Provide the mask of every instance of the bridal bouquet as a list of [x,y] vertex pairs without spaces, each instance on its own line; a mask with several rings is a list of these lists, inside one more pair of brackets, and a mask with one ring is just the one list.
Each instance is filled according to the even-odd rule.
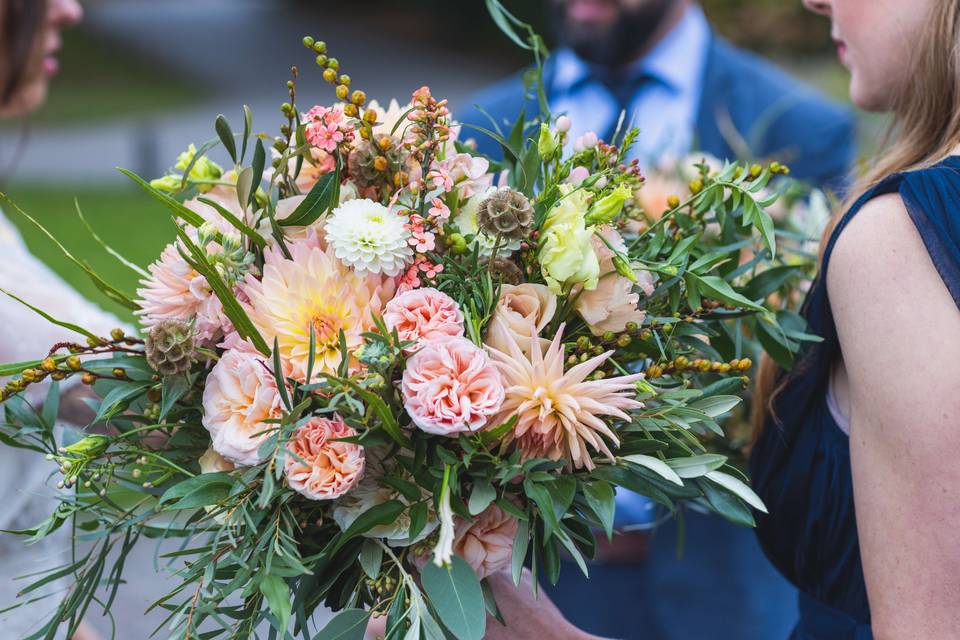
[[[239,133],[220,115],[214,139],[181,155],[170,174],[151,181],[123,171],[170,211],[178,234],[149,268],[135,296],[127,296],[76,260],[108,296],[136,310],[143,337],[116,330],[106,337],[36,310],[80,337],[30,361],[1,366],[0,374],[17,376],[5,385],[3,444],[36,450],[60,476],[60,504],[46,521],[20,533],[36,540],[67,524],[76,546],[70,561],[22,589],[24,599],[52,580],[66,578],[72,585],[38,639],[71,634],[94,601],[109,613],[132,546],[178,540],[159,557],[176,578],[175,588],[152,605],[169,613],[161,628],[180,638],[248,637],[267,624],[272,637],[361,638],[370,616],[386,617],[387,638],[482,638],[488,616],[500,616],[484,577],[502,570],[557,582],[564,555],[586,570],[598,536],[612,536],[616,487],[638,492],[673,510],[692,502],[748,527],[763,505],[725,456],[705,452],[702,439],[722,432],[717,421],[737,404],[752,366],[739,340],[747,323],[795,351],[802,327],[783,324],[764,304],[785,281],[764,276],[777,248],[766,185],[783,166],[700,165],[655,219],[643,220],[637,198],[645,183],[637,164],[624,159],[638,131],[623,126],[613,141],[569,137],[570,119],[550,113],[540,87],[540,114],[519,117],[511,127],[467,128],[424,85],[404,105],[369,102],[322,42],[303,39],[337,97],[331,105],[298,105],[295,68],[278,136],[255,134],[248,108]],[[54,429],[60,386],[79,381],[93,389],[95,415],[84,432]],[[511,38],[543,57],[540,38],[492,1],[493,16]],[[470,135],[493,135],[503,147],[503,161],[475,154]],[[21,393],[41,381],[50,383],[45,403],[34,408]],[[319,633],[310,629],[312,613],[321,605],[338,612]],[[207,156],[219,145],[232,162],[227,171]],[[703,242],[713,232],[726,242]]]

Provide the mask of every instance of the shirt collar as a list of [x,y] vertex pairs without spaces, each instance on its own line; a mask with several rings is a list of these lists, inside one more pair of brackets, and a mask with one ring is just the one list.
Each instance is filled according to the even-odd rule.
[[[710,27],[700,7],[695,4],[689,7],[679,22],[648,54],[634,63],[627,72],[631,76],[649,75],[678,94],[698,94],[710,39]],[[569,47],[557,51],[554,60],[555,66],[551,89],[553,94],[565,94],[575,89],[578,85],[588,82],[597,76],[595,66],[578,57]]]

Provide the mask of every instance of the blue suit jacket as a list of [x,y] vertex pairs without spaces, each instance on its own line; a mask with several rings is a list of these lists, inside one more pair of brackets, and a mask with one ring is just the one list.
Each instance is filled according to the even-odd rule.
[[[775,640],[787,637],[797,618],[796,590],[774,570],[762,553],[752,530],[737,527],[716,516],[687,514],[684,559],[677,559],[677,522],[669,522],[654,533],[648,558],[638,564],[591,564],[589,583],[575,566],[566,562],[559,586],[547,590],[567,617],[580,627],[604,637],[650,640],[688,640],[696,637],[714,640]],[[762,60],[712,36],[709,46],[694,148],[725,159],[778,159],[790,165],[794,177],[841,191],[854,155],[854,125],[850,114]],[[529,116],[539,112],[534,96],[523,96],[522,74],[517,74],[474,96],[469,105],[479,105],[506,132],[524,106]],[[497,159],[503,154],[497,142],[488,136],[467,128],[460,137],[475,137],[481,151]],[[492,129],[490,119],[474,106],[454,111],[462,122]],[[552,70],[548,62],[544,81],[549,91]]]
[[[760,58],[733,47],[718,37],[712,36],[708,46],[694,147],[722,159],[777,159],[789,165],[793,176],[817,186],[841,189],[854,157],[854,126],[851,114]],[[454,113],[462,123],[493,129],[491,121],[477,106],[491,116],[501,130],[507,131],[524,106],[528,117],[539,112],[534,96],[524,96],[522,73],[518,73],[476,94]],[[460,137],[475,137],[480,151],[494,158],[503,155],[495,139],[467,127]],[[544,70],[545,82],[549,96],[553,66],[548,61]]]

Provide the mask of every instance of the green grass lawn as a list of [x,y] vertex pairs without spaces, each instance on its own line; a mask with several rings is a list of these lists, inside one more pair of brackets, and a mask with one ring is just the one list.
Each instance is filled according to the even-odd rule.
[[[152,60],[130,53],[98,34],[80,27],[64,33],[64,48],[60,56],[61,70],[51,85],[48,101],[30,120],[37,125],[91,124],[115,119],[170,111],[201,102],[207,97],[198,84],[157,64]],[[16,120],[4,120],[0,126],[11,127],[21,126]]]
[[[93,240],[76,213],[74,198],[78,201],[88,221],[100,237],[114,249],[129,260],[144,267],[156,259],[165,245],[173,239],[175,231],[167,211],[144,193],[134,188],[98,187],[54,188],[45,185],[13,184],[6,190],[13,201],[42,224],[65,245],[74,256],[87,262],[102,278],[133,298],[139,276],[106,252]],[[101,294],[85,273],[78,268],[37,228],[7,205],[4,213],[20,230],[30,250],[85,296],[127,321],[133,321],[129,310],[114,303]]]

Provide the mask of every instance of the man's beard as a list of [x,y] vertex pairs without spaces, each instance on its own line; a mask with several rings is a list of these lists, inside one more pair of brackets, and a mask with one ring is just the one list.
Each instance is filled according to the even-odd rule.
[[669,12],[673,0],[650,0],[634,11],[622,11],[613,25],[606,27],[574,24],[567,21],[564,8],[560,7],[552,12],[554,29],[561,44],[569,47],[581,58],[589,62],[613,68],[619,67],[630,63],[649,47],[652,38]]

